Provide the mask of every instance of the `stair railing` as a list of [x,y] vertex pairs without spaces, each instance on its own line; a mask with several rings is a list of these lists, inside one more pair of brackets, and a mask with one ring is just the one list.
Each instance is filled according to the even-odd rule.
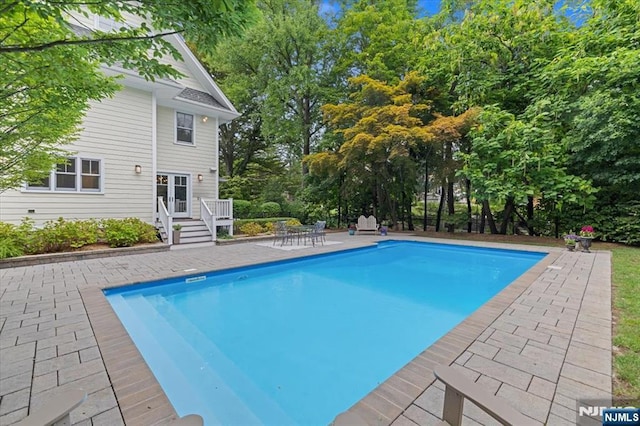
[[200,199],[200,206],[201,214],[200,212],[201,219],[205,224],[211,234],[211,241],[216,241],[217,237],[216,229],[216,216],[212,212],[209,207],[207,203],[204,199]]
[[169,245],[173,245],[173,238],[172,217],[170,216],[166,206],[165,205],[162,197],[157,197],[158,203],[157,201],[158,218],[162,225],[167,235],[167,241]]

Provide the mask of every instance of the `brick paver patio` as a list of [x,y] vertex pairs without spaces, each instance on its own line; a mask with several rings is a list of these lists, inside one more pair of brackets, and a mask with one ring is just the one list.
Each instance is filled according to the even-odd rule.
[[[175,412],[99,290],[105,287],[328,252],[368,245],[385,237],[328,234],[328,239],[343,243],[299,250],[284,251],[251,243],[190,248],[163,252],[0,269],[0,425],[8,425],[21,419],[59,389],[80,387],[90,393],[87,401],[72,413],[72,423],[81,425],[162,424],[175,417]],[[432,368],[438,364],[449,364],[491,392],[509,401],[514,407],[542,424],[571,425],[576,423],[576,398],[611,397],[611,254],[599,250],[592,253],[569,252],[554,248],[508,245],[509,248],[549,251],[546,258],[350,409],[370,424],[391,424],[395,426],[435,424],[441,415],[444,392],[442,384],[433,380]],[[465,404],[465,424],[494,424],[491,418],[471,404]],[[506,247],[500,244],[448,241],[452,244],[481,245],[487,247]],[[387,238],[445,242],[395,234]]]

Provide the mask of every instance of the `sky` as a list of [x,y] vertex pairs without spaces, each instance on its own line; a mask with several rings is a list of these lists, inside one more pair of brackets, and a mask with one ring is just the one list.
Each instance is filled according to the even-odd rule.
[[[425,15],[430,15],[434,14],[438,12],[440,7],[440,0],[418,0],[418,7],[422,10]],[[330,13],[337,10],[337,5],[331,0],[324,0],[321,4],[320,9],[321,14]]]

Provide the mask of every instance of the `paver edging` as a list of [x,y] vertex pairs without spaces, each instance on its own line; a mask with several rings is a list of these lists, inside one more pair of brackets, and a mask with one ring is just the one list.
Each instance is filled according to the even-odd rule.
[[[178,418],[176,411],[119,319],[101,290],[96,287],[79,289],[102,358],[125,424],[139,424],[142,418],[147,422],[169,421]],[[127,363],[126,368],[120,367],[123,360]],[[126,360],[121,357],[122,353],[126,353]]]
[[159,243],[158,244],[133,247],[127,247],[71,252],[42,254],[3,259],[0,260],[0,269],[39,265],[41,264],[65,262],[107,257],[149,253],[169,251],[170,245]]

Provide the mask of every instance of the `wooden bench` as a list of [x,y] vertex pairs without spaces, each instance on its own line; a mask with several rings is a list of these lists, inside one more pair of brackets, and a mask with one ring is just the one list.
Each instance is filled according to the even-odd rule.
[[362,232],[371,232],[378,233],[379,224],[374,216],[365,217],[363,214],[358,219],[356,227],[358,234]]
[[[14,424],[14,426],[70,426],[71,422],[70,413],[87,399],[87,394],[84,390],[76,389],[63,391],[55,395],[49,399],[38,409],[22,420]],[[191,414],[174,420],[167,425],[171,426],[203,426],[203,419],[200,415]]]
[[463,410],[463,404],[465,398],[471,401],[480,408],[503,425],[526,426],[531,426],[539,424],[513,408],[504,400],[489,393],[484,388],[468,379],[451,367],[439,365],[434,370],[434,375],[445,384],[445,395],[443,413],[441,426],[447,425],[452,426],[459,426],[462,424]]

